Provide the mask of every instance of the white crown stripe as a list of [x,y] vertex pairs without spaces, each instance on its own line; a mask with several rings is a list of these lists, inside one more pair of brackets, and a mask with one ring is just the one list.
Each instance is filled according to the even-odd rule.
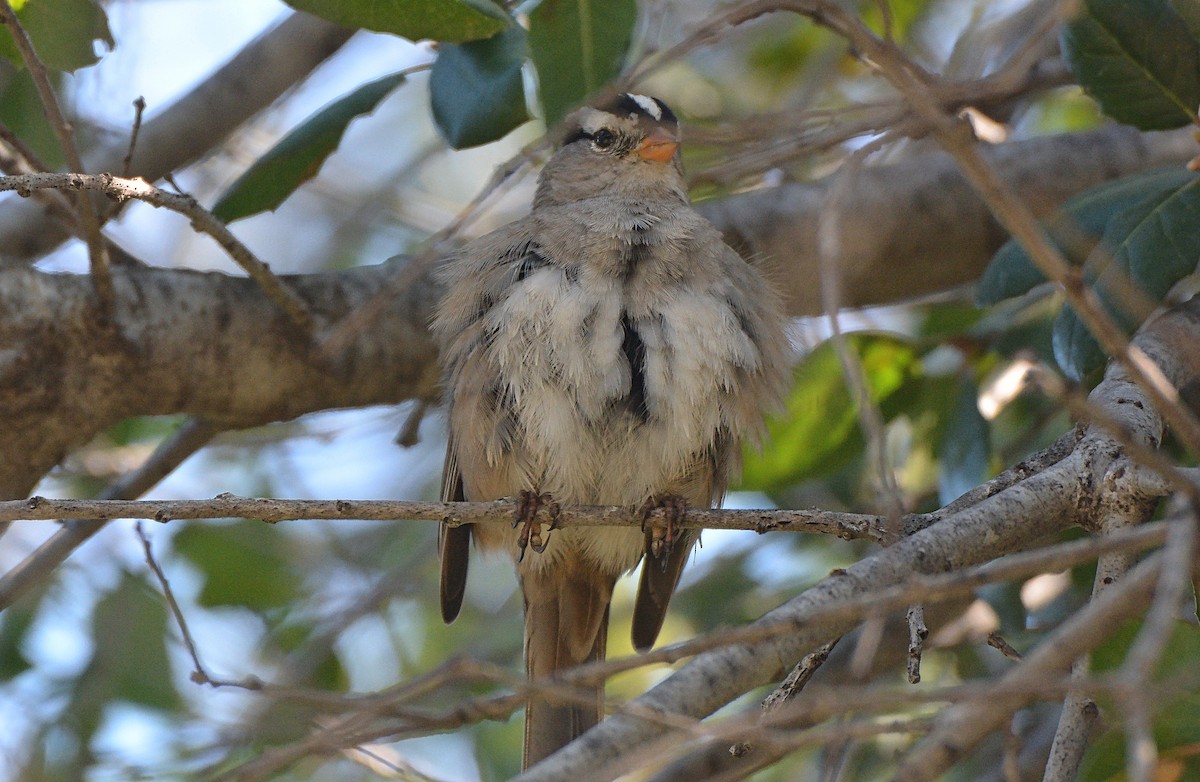
[[662,120],[662,112],[657,102],[653,99],[643,95],[628,93],[628,97],[636,103],[648,114],[656,120]]

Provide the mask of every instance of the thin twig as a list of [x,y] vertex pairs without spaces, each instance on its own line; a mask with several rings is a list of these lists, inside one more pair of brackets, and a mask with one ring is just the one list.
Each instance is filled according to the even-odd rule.
[[[1074,782],[1088,744],[1089,733],[1098,713],[1098,708],[1093,699],[1094,693],[1081,687],[1070,691],[1064,701],[1043,776],[1043,782]],[[1091,596],[1092,601],[1118,583],[1128,572],[1135,562],[1134,555],[1128,552],[1110,552],[1098,558]],[[1134,529],[1145,520],[1142,516],[1150,510],[1143,503],[1133,503],[1134,513],[1122,503],[1118,508],[1110,508],[1099,522],[1101,534],[1108,536]],[[1084,656],[1074,661],[1071,672],[1072,680],[1079,681],[1088,678],[1091,670],[1090,656]]]
[[884,636],[884,630],[886,626],[887,610],[882,606],[872,608],[866,613],[853,650],[848,666],[851,676],[857,680],[866,680],[873,667],[874,660]]
[[921,680],[921,665],[924,643],[930,633],[925,621],[923,605],[917,604],[908,609],[906,616],[907,623],[909,630],[909,639],[907,663],[907,677],[910,684],[918,684]]
[[[511,523],[512,500],[452,503],[398,500],[297,500],[241,497],[226,493],[210,499],[121,501],[117,500],[54,499],[37,496],[23,500],[0,501],[0,520],[50,520],[66,517],[84,517],[101,519],[138,518],[164,523],[176,520],[218,518],[248,518],[270,523],[301,519],[344,519],[398,521],[437,521],[452,527],[477,523]],[[754,510],[692,509],[681,523],[685,528],[736,529],[759,532],[790,531],[830,534],[846,539],[866,539],[879,542],[884,535],[880,516],[811,510]],[[645,522],[639,511],[621,506],[564,506],[557,523],[560,527],[583,526],[638,526]]]
[[1191,576],[1197,545],[1197,524],[1200,519],[1196,506],[1191,505],[1191,514],[1172,522],[1164,549],[1163,564],[1155,591],[1154,600],[1121,670],[1128,683],[1126,694],[1126,754],[1127,772],[1130,782],[1151,782],[1158,760],[1157,748],[1152,731],[1152,708],[1147,690],[1147,686],[1173,632],[1185,592],[1191,585]]
[[[9,0],[0,0],[0,23],[7,26],[32,78],[52,130],[58,140],[69,169],[81,173],[85,170],[74,139],[72,129],[61,109],[47,70],[37,54],[31,39],[18,18]],[[106,246],[101,239],[100,220],[93,204],[84,192],[76,191],[77,210],[85,230],[90,262],[90,270],[101,311],[107,315],[111,314],[115,305],[115,297]]]
[[1001,765],[1001,770],[1004,782],[1022,782],[1020,756],[1022,745],[1021,735],[1018,726],[1018,720],[1021,715],[1017,713],[1010,722],[1005,739]]
[[[806,655],[793,669],[778,687],[762,700],[761,713],[763,717],[771,715],[803,690],[815,674],[824,664],[840,640],[840,637],[821,645],[817,650]],[[753,743],[744,740],[730,747],[729,752],[736,757],[744,756],[753,750]]]
[[307,303],[278,277],[217,218],[189,195],[172,193],[154,186],[140,178],[129,179],[106,174],[74,174],[39,173],[19,176],[0,177],[0,191],[13,191],[25,196],[38,189],[52,189],[100,192],[119,201],[135,199],[185,215],[190,219],[193,227],[213,238],[283,312],[307,338],[315,333],[316,323]]
[[132,163],[141,127],[146,104],[144,97],[140,96],[132,103],[135,110],[135,116],[131,131],[128,151],[123,161],[122,170],[122,176],[127,177],[131,176]]
[[857,355],[850,348],[841,327],[838,315],[842,303],[840,260],[842,249],[840,218],[842,205],[864,160],[892,139],[889,134],[857,151],[847,159],[833,191],[823,204],[818,224],[818,244],[820,252],[822,304],[831,329],[832,341],[839,359],[843,376],[854,400],[860,428],[867,443],[889,522],[889,529],[897,539],[902,531],[903,496],[888,454],[885,428],[882,413],[868,390],[865,372]]
[[[58,531],[0,578],[0,611],[4,610],[36,583],[49,576],[75,549],[101,529],[107,523],[105,519],[71,517],[71,514],[60,514],[67,519]],[[153,487],[180,464],[207,443],[218,430],[206,421],[194,418],[188,420],[172,435],[162,442],[150,457],[138,468],[112,484],[100,494],[101,498],[121,498],[136,497]]]
[[160,584],[164,598],[179,630],[186,649],[193,662],[194,670],[190,677],[193,682],[202,683],[212,683],[212,680],[201,662],[194,639],[164,571],[155,558],[149,537],[146,533],[140,520],[135,526],[135,532],[142,544],[146,562]]
[[1011,660],[1020,661],[1023,657],[1009,642],[998,633],[992,631],[986,639],[987,645],[1000,651],[1003,656]]

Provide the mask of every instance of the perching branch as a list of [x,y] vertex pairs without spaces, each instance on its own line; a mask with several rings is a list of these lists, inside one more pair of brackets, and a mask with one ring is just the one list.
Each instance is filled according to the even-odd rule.
[[[208,500],[165,500],[119,501],[34,498],[0,502],[0,521],[23,520],[47,520],[84,517],[100,519],[141,518],[163,523],[180,519],[237,518],[255,519],[271,523],[300,519],[328,519],[436,521],[454,527],[466,524],[512,522],[514,503],[508,500],[451,503],[392,500],[295,500],[247,498],[224,494]],[[689,509],[681,527],[696,529],[748,530],[757,532],[784,531],[830,534],[843,539],[861,539],[879,542],[884,538],[884,518],[879,516],[816,510],[745,510]],[[618,506],[563,506],[556,527],[597,526],[637,527],[644,523],[640,513]],[[654,511],[651,520],[663,513]]]

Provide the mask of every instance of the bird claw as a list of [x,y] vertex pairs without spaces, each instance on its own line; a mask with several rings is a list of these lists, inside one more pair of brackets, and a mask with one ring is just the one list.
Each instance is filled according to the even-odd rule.
[[664,494],[649,498],[641,508],[642,520],[642,529],[645,533],[652,512],[657,509],[664,510],[664,524],[650,524],[647,545],[647,549],[651,556],[660,562],[661,567],[665,570],[669,556],[679,535],[680,526],[686,515],[686,501],[678,495]]
[[[546,549],[549,539],[549,530],[555,530],[562,510],[550,493],[538,493],[522,489],[518,494],[514,515],[513,528],[523,525],[517,541],[519,551],[517,562],[520,563],[523,559],[527,548],[531,548],[536,553],[540,554]],[[545,506],[551,519],[545,538],[542,537],[541,524],[537,520],[538,512]]]

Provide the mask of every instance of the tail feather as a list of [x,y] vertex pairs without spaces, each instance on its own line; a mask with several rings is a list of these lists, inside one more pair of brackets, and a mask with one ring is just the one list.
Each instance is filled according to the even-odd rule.
[[[525,598],[525,652],[527,673],[530,679],[544,678],[585,663],[604,660],[611,597],[616,578],[599,572],[567,567],[555,568],[553,572],[522,574],[522,587]],[[531,693],[526,712],[523,764],[526,768],[555,752],[596,724],[603,715],[603,685],[573,697],[560,697],[550,693],[535,691]]]

